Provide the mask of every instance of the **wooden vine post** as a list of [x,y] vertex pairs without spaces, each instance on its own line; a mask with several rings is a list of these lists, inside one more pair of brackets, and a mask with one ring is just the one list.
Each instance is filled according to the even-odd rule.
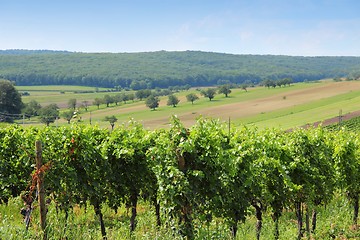
[[43,230],[44,234],[44,239],[47,239],[45,230],[46,226],[46,211],[45,200],[45,196],[44,181],[43,183],[44,178],[44,174],[41,170],[42,164],[42,145],[41,141],[37,140],[35,143],[36,161],[36,166],[37,182],[38,195],[38,199],[40,214],[40,219],[41,229]]

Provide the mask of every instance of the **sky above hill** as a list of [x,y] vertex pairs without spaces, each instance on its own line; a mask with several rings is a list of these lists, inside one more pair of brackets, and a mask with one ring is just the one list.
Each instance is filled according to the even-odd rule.
[[81,52],[136,52],[165,50],[174,51],[195,50],[239,54],[264,54],[310,56],[360,56],[360,0],[355,0],[0,0],[0,49],[39,49],[62,50]]

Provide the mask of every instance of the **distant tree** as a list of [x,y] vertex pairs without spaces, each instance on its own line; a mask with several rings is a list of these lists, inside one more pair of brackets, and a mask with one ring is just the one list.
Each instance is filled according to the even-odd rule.
[[244,83],[240,85],[240,88],[246,91],[247,93],[248,84]]
[[[20,114],[22,109],[24,105],[21,99],[21,94],[19,93],[11,82],[7,80],[0,80],[0,113],[15,114]],[[10,122],[12,121],[12,118],[5,117],[1,117],[0,120]]]
[[73,99],[69,99],[68,102],[68,108],[75,110],[76,109],[77,101],[76,99],[72,98]]
[[291,78],[284,78],[283,81],[284,85],[289,85],[290,87],[291,83],[293,83],[293,79]]
[[176,107],[177,105],[180,101],[175,95],[169,95],[168,98],[167,105],[170,106]]
[[179,92],[182,88],[179,86],[173,86],[172,91],[177,92]]
[[190,89],[191,87],[191,85],[187,84],[183,86],[182,89],[186,91]]
[[154,92],[157,94],[161,92],[161,88],[157,87],[155,87]]
[[127,100],[132,101],[136,100],[135,99],[135,94],[133,93],[128,93],[127,95],[126,93],[127,99]]
[[55,104],[50,104],[50,105],[43,107],[39,110],[40,121],[48,126],[50,125],[48,124],[55,122],[55,121],[59,116],[59,107]]
[[262,81],[261,84],[262,85],[269,88],[272,87],[274,87],[275,89],[276,85],[275,81],[267,79],[267,80]]
[[99,110],[100,105],[104,103],[103,99],[99,98],[95,98],[93,104],[97,106]]
[[155,110],[159,105],[159,100],[160,102],[159,98],[153,95],[151,95],[148,97],[147,98],[145,102],[146,106],[150,108],[151,109]]
[[119,93],[120,94],[117,94],[113,96],[113,100],[116,105],[118,105],[119,102],[122,102],[123,98],[123,94]]
[[227,95],[231,93],[230,85],[221,85],[223,86],[219,86],[218,91],[219,94],[224,94],[226,98],[227,97],[229,96]]
[[292,81],[290,78],[282,78],[284,79],[280,79],[276,81],[277,86],[280,86],[278,87],[289,85],[289,87]]
[[115,121],[116,123],[118,119],[113,115],[111,116],[107,116],[105,117],[105,121],[109,121],[109,122],[113,131],[115,123]]
[[127,101],[130,100],[129,97],[129,95],[125,93],[122,93],[121,95],[121,99],[124,103],[125,105]]
[[354,71],[350,73],[349,76],[351,79],[355,80],[359,80],[360,78],[360,71]]
[[246,85],[247,85],[247,89],[249,87],[255,87],[254,81],[253,83],[251,80],[247,80],[242,83]]
[[173,94],[173,92],[169,89],[164,89],[158,92],[159,97],[160,96],[167,96]]
[[196,95],[197,94],[191,93],[187,95],[186,94],[187,101],[191,102],[193,104],[194,101],[200,98]]
[[87,100],[83,100],[85,101],[82,101],[82,107],[86,110],[84,111],[88,111],[89,102]]
[[135,80],[133,80],[130,85],[129,87],[133,90],[137,90],[141,89],[141,87],[139,81]]
[[148,84],[147,82],[143,80],[137,81],[138,80],[133,80],[130,85],[130,88],[134,90],[146,89],[148,88]]
[[110,107],[108,106],[112,103],[114,103],[114,98],[113,97],[109,95],[105,95],[103,99],[103,100],[107,107]]
[[201,91],[201,95],[203,95],[205,97],[209,98],[210,101],[215,97],[216,93],[216,89],[212,88],[208,88],[207,90],[203,90]]
[[67,124],[70,124],[70,122],[74,115],[74,111],[72,110],[68,110],[64,112],[60,115],[69,123]]
[[39,115],[39,111],[41,108],[41,106],[36,100],[32,100],[28,103],[26,103],[24,109],[23,108],[23,113],[29,116],[37,116]]
[[277,85],[275,80],[271,80],[270,82],[270,86],[274,88],[276,88]]
[[146,98],[150,96],[151,94],[151,90],[147,89],[144,89],[136,91],[135,95],[137,99],[138,98],[141,102],[141,100]]

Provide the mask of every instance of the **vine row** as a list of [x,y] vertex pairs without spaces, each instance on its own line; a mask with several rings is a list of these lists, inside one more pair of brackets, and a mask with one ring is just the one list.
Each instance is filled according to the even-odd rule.
[[[16,125],[0,128],[0,201],[6,203],[10,197],[19,196],[35,197],[32,184],[34,173],[34,142],[40,139],[42,143],[42,158],[46,168],[44,182],[47,196],[53,200],[61,211],[67,212],[76,204],[91,203],[99,219],[102,236],[106,240],[106,229],[101,210],[102,203],[106,203],[116,211],[120,205],[125,205],[131,209],[130,232],[136,228],[137,205],[140,198],[155,207],[158,225],[165,223],[190,240],[196,237],[196,226],[193,220],[197,218],[210,223],[213,218],[220,218],[226,221],[234,238],[240,223],[246,220],[250,213],[254,213],[257,220],[256,227],[256,240],[261,238],[262,216],[265,211],[271,214],[275,223],[274,238],[278,239],[280,234],[278,224],[284,210],[294,210],[297,216],[299,240],[305,232],[309,234],[316,229],[316,210],[331,201],[336,191],[345,192],[353,205],[353,224],[357,224],[359,204],[360,182],[359,138],[356,134],[348,131],[328,131],[323,128],[299,129],[289,132],[273,129],[259,130],[253,127],[229,127],[225,124],[213,119],[199,119],[196,124],[189,128],[184,127],[179,119],[173,117],[170,128],[151,131],[144,129],[142,125],[134,121],[110,131],[96,127],[75,124],[67,127],[25,128]],[[312,212],[312,226],[303,224],[304,214]]]

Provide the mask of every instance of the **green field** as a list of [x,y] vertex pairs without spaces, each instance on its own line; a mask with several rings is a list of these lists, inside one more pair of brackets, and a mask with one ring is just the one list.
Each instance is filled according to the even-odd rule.
[[23,96],[23,102],[27,103],[32,100],[36,100],[41,104],[57,103],[59,104],[66,103],[69,99],[74,98],[81,100],[91,100],[99,96],[103,96],[105,94],[102,92],[112,90],[108,88],[100,88],[81,86],[71,86],[65,85],[63,86],[57,85],[55,86],[16,86],[16,89],[21,93],[27,92],[31,96]]
[[[143,123],[145,127],[152,128],[167,127],[169,118],[173,115],[177,115],[186,125],[191,126],[199,116],[219,118],[225,121],[231,120],[232,124],[253,124],[261,128],[268,127],[292,128],[338,116],[340,108],[344,114],[360,109],[360,82],[344,82],[338,83],[331,81],[320,81],[311,83],[297,83],[287,87],[277,88],[271,88],[259,87],[249,88],[247,92],[240,89],[232,89],[232,93],[227,98],[220,93],[211,101],[207,98],[202,97],[196,89],[174,93],[181,100],[177,107],[166,106],[167,97],[161,97],[160,107],[153,111],[146,107],[144,101],[135,100],[125,103],[113,104],[108,107],[103,103],[99,109],[95,106],[90,106],[87,112],[79,107],[83,122],[95,123],[103,127],[109,126],[103,119],[107,116],[115,115],[119,121],[115,124],[125,123],[131,118]],[[59,104],[61,109],[66,109],[69,99],[75,98],[79,106],[85,100],[91,105],[95,98],[102,98],[106,95],[114,95],[120,92],[96,92],[78,93],[84,91],[94,91],[96,88],[75,86],[43,86],[39,87],[17,86],[18,91],[26,91],[31,95],[22,97],[25,103],[35,99],[42,105],[53,103]],[[192,104],[184,97],[191,92],[196,94],[201,98]],[[56,125],[66,124],[65,120],[59,119]],[[306,96],[310,92],[315,92],[311,97]],[[36,124],[33,118],[28,124]],[[97,89],[101,91],[105,91],[109,89]]]
[[39,91],[46,92],[46,91],[50,92],[63,91],[67,92],[82,91],[93,91],[97,90],[98,91],[102,91],[109,90],[109,88],[100,88],[83,86],[79,86],[61,85],[56,85],[54,86],[50,85],[48,86],[16,86],[17,90],[20,91],[28,91],[35,92]]
[[256,125],[260,127],[275,127],[290,128],[296,126],[301,126],[334,117],[338,116],[340,109],[343,113],[347,113],[359,110],[360,108],[360,95],[358,91],[352,92],[335,96],[330,98],[323,99],[309,103],[293,107],[289,109],[284,109],[263,114],[241,120],[244,123],[251,123]]

